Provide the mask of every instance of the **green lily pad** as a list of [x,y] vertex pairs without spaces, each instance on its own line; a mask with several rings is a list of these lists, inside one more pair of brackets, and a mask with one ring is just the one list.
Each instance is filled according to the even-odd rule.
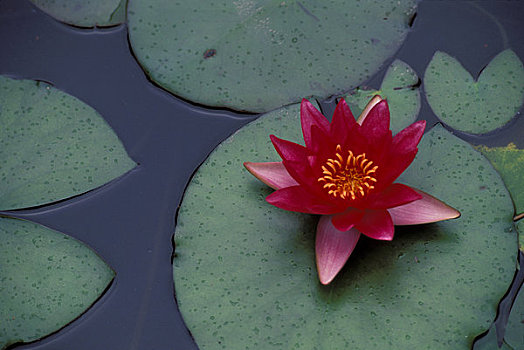
[[524,288],[521,286],[519,293],[517,295],[513,305],[511,311],[508,321],[504,338],[505,342],[509,345],[514,349],[524,349]]
[[420,110],[421,103],[419,87],[417,86],[419,79],[415,71],[403,61],[395,60],[391,65],[386,73],[383,81],[380,90],[372,90],[364,88],[358,88],[345,98],[345,99],[357,119],[368,103],[375,95],[379,95],[383,98],[387,98],[390,107],[391,121],[391,129],[394,134],[405,128],[415,121]]
[[426,70],[424,78],[424,86],[428,102],[436,115],[447,124],[456,129],[470,133],[486,133],[502,126],[515,116],[524,101],[524,68],[520,59],[512,50],[508,49],[497,55],[483,70],[476,81],[471,75],[456,59],[443,52],[436,52]]
[[44,83],[28,80],[16,80],[0,76],[0,160],[0,210],[15,209],[40,205],[83,193],[100,186],[128,171],[136,165],[128,156],[121,142],[103,118],[94,110],[79,100]]
[[95,302],[113,279],[115,273],[92,250],[79,241],[40,225],[16,219],[0,218],[0,314],[2,318],[0,325],[0,348],[18,342],[29,342],[40,338],[61,328],[79,316]]
[[42,10],[58,20],[70,24],[81,27],[108,26],[119,24],[125,22],[125,12],[126,0],[29,0]]
[[507,147],[495,147],[491,148],[486,146],[481,145],[477,147],[483,155],[487,157],[493,166],[500,174],[510,193],[515,205],[516,215],[524,213],[524,179],[523,175],[524,171],[524,150],[518,149],[512,142]]
[[520,220],[516,222],[515,226],[519,236],[519,249],[524,252],[524,219],[520,219]]
[[227,107],[232,109],[262,112],[300,101],[302,97],[315,96],[322,98],[343,93],[363,82],[377,72],[386,59],[396,52],[408,33],[410,19],[414,12],[416,0],[380,0],[362,2],[358,0],[334,0],[329,3],[312,1],[233,1],[225,0],[211,1],[130,0],[128,7],[130,41],[135,55],[150,77],[160,85],[178,96],[206,105]]
[[281,210],[266,203],[264,199],[272,191],[242,168],[243,161],[279,161],[268,137],[271,133],[288,140],[301,140],[298,106],[294,105],[262,117],[246,126],[219,146],[199,169],[188,187],[178,216],[175,236],[176,252],[173,269],[177,301],[186,323],[200,349],[244,349],[249,348],[304,349],[416,349],[423,345],[429,349],[470,349],[475,336],[488,329],[495,316],[498,303],[510,284],[514,273],[517,248],[512,222],[512,202],[499,176],[486,159],[464,142],[437,126],[423,138],[417,158],[400,180],[437,196],[462,212],[461,219],[410,227],[397,227],[393,242],[376,241],[363,237],[340,275],[327,287],[319,283],[315,266],[314,237],[318,217]]

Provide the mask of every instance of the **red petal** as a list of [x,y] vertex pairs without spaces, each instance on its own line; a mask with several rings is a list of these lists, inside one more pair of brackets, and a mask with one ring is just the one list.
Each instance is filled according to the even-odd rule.
[[408,186],[398,183],[394,183],[389,186],[376,195],[372,196],[366,204],[366,208],[375,209],[385,209],[395,207],[411,202],[418,200],[423,197],[413,189]]
[[397,154],[390,153],[386,158],[386,161],[381,163],[378,170],[377,169],[378,181],[376,187],[378,189],[384,188],[388,186],[400,176],[413,161],[415,157],[418,150],[416,149],[408,153],[402,154],[397,153]]
[[316,260],[318,273],[320,282],[325,285],[330,283],[342,268],[348,259],[354,249],[361,234],[355,228],[344,232],[336,229],[332,224],[330,216],[322,216],[317,226],[315,250],[316,250]]
[[420,190],[416,189],[416,190],[422,197],[422,199],[400,206],[388,209],[393,221],[394,225],[411,225],[422,224],[440,221],[460,217],[460,212],[434,197]]
[[337,105],[333,115],[332,122],[330,125],[330,132],[331,136],[335,139],[337,143],[344,144],[345,140],[349,135],[350,130],[355,126],[356,122],[352,113],[345,100],[341,99]]
[[314,124],[321,129],[324,133],[328,133],[329,129],[329,122],[324,115],[321,114],[307,99],[303,99],[301,103],[300,113],[302,130],[306,147],[310,148],[312,142],[311,139],[311,128]]
[[387,210],[367,210],[366,211],[362,219],[356,225],[355,223],[355,228],[365,235],[371,238],[379,240],[392,240],[394,235],[394,226],[390,215]]
[[308,153],[305,147],[290,141],[281,139],[274,135],[270,135],[270,138],[276,150],[280,156],[283,160],[302,161],[307,160]]
[[386,100],[382,100],[373,107],[370,111],[367,116],[362,123],[361,128],[361,133],[366,136],[369,140],[373,141],[378,140],[385,137],[392,132],[389,130],[390,124],[390,117],[389,108]]
[[266,200],[268,203],[285,210],[313,214],[333,214],[340,210],[336,206],[330,203],[320,200],[303,189],[302,186],[293,186],[280,189],[267,196]]
[[352,228],[355,224],[361,220],[364,215],[364,211],[358,209],[348,208],[345,212],[338,214],[334,215],[332,221],[333,225],[340,231],[346,231]]
[[426,121],[422,120],[414,123],[404,129],[394,136],[392,144],[392,152],[397,153],[407,153],[417,149],[417,146],[421,139],[426,125]]
[[274,189],[278,189],[286,187],[294,186],[299,185],[289,174],[282,162],[263,162],[259,163],[249,162],[244,162],[244,165],[248,171],[258,179],[267,185]]
[[368,103],[364,109],[361,113],[357,121],[358,124],[362,125],[362,124],[367,117],[371,109],[377,104],[383,100],[380,95],[375,95]]

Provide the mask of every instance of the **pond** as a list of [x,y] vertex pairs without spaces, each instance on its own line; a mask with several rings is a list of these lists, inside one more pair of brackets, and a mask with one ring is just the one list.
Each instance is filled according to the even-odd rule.
[[[251,108],[241,99],[228,99],[219,94],[211,98],[218,106],[206,99],[210,89],[197,86],[186,90],[203,90],[193,98],[190,92],[176,94],[168,91],[179,88],[162,78],[165,57],[158,57],[158,73],[147,74],[141,64],[153,72],[156,63],[129,41],[141,39],[138,33],[129,33],[126,23],[103,28],[83,28],[60,23],[27,0],[0,0],[0,76],[40,81],[77,98],[98,112],[118,136],[133,164],[115,179],[95,189],[61,197],[50,204],[29,205],[30,209],[4,210],[1,215],[29,220],[77,239],[95,251],[116,274],[93,305],[72,322],[49,335],[26,344],[11,344],[8,349],[196,349],[202,329],[189,330],[178,308],[173,280],[173,258],[176,271],[179,246],[176,251],[173,240],[179,209],[183,212],[185,190],[199,167],[219,144],[244,126],[260,117],[261,113],[301,100],[289,95],[276,102],[273,96],[262,102],[256,100]],[[520,61],[524,60],[523,22],[524,5],[514,1],[483,2],[465,1],[421,1],[410,18],[409,31],[404,42],[393,44],[392,52],[375,64],[359,81],[346,87],[344,94],[356,87],[379,90],[390,65],[399,60],[408,64],[416,78],[408,90],[422,90],[417,120],[426,120],[429,129],[441,121],[433,110],[440,108],[446,112],[446,101],[432,103],[431,95],[439,95],[439,86],[432,92],[427,71],[437,50],[454,57],[475,80],[496,56],[510,48]],[[520,115],[523,109],[521,95],[516,116],[486,129],[474,129],[479,125],[465,126],[446,120],[444,128],[468,143],[493,147],[504,147],[513,142],[518,149],[524,149],[524,120]],[[496,298],[504,297],[497,320],[500,342],[514,300],[524,278],[523,268],[518,272],[505,270],[504,291]],[[335,109],[336,99],[326,92],[328,98],[316,100],[324,115],[331,117]],[[221,50],[210,47],[202,51],[204,60],[218,59]],[[367,241],[362,245],[373,254],[382,249]],[[518,257],[522,268],[523,255],[516,250],[510,254],[516,266]],[[298,8],[309,16],[316,16],[297,1]],[[336,72],[336,61],[326,61],[325,66]],[[482,217],[469,218],[477,228]],[[309,227],[309,219],[300,219],[300,226]],[[366,253],[361,248],[356,259],[365,259]],[[217,349],[222,347],[220,335],[212,334],[217,340]],[[255,161],[246,149],[244,161]],[[134,25],[142,22],[133,14],[130,19]],[[400,230],[402,235],[409,236],[413,229]],[[11,315],[0,315],[0,324]],[[352,108],[358,108],[359,101],[353,100]],[[207,310],[205,295],[200,303]],[[402,258],[402,252],[395,250],[394,255]],[[458,270],[463,268],[460,261],[455,262]],[[3,304],[9,295],[1,295]],[[250,344],[236,344],[240,349]],[[314,348],[310,343],[300,348]],[[489,325],[473,336],[479,336]]]

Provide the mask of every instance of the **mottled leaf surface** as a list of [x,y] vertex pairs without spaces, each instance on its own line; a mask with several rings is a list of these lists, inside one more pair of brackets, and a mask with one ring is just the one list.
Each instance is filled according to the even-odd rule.
[[0,160],[0,210],[15,209],[40,205],[80,194],[100,186],[128,171],[136,165],[128,156],[120,140],[101,116],[94,110],[79,100],[45,83],[28,80],[16,80],[0,76]]
[[126,0],[29,0],[34,4],[44,11],[58,20],[66,23],[81,27],[106,26],[116,25],[125,21],[125,12]]
[[357,118],[366,106],[369,101],[376,95],[386,98],[390,107],[391,121],[391,129],[394,134],[398,132],[409,125],[414,122],[420,110],[420,93],[418,85],[419,79],[415,71],[403,61],[395,60],[387,71],[379,91],[365,88],[358,88],[345,98],[355,117]]
[[495,147],[491,148],[486,146],[479,146],[478,148],[490,161],[494,167],[500,174],[509,191],[514,202],[517,215],[523,213],[524,213],[524,150],[519,149],[511,142],[507,147]]
[[376,73],[386,59],[396,52],[408,33],[410,19],[413,14],[416,2],[411,0],[366,1],[346,0],[316,1],[223,0],[213,1],[130,0],[128,8],[130,41],[136,57],[153,80],[176,95],[205,105],[229,107],[233,109],[260,112],[271,110],[300,100],[308,96],[327,97],[348,91]]
[[512,229],[512,205],[510,197],[499,176],[486,159],[464,142],[453,136],[439,126],[424,136],[417,158],[401,180],[436,196],[463,212],[461,218],[445,222],[409,227],[397,227],[395,239],[389,242],[361,238],[346,267],[330,286],[323,286],[319,283],[315,266],[314,237],[318,217],[281,210],[266,203],[264,198],[273,191],[250,175],[242,166],[243,161],[275,161],[279,159],[267,135],[273,133],[285,139],[301,140],[298,105],[267,114],[242,129],[218,147],[196,173],[187,190],[179,213],[175,235],[176,255],[174,262],[174,275],[177,300],[184,318],[200,349],[411,349],[470,349],[475,336],[488,329],[495,316],[497,304],[509,286],[514,272],[517,247],[515,233]]
[[40,225],[16,219],[0,218],[0,348],[16,342],[28,342],[38,339],[63,327],[84,312],[103,292],[112,280],[115,273],[93,251],[79,241]]
[[520,59],[512,50],[508,49],[497,55],[482,71],[476,80],[471,75],[455,58],[443,52],[437,51],[428,66],[424,76],[424,86],[427,99],[434,112],[443,122],[456,129],[470,133],[480,134],[494,130],[501,127],[514,117],[524,101],[524,68]]

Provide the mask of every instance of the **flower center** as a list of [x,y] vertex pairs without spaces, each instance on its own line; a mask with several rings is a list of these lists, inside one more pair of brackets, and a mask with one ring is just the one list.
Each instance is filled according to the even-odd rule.
[[350,198],[354,200],[358,197],[362,198],[374,188],[373,184],[378,180],[374,177],[378,166],[373,166],[373,162],[366,158],[365,152],[355,157],[350,149],[346,158],[342,157],[342,149],[340,145],[337,145],[335,159],[328,159],[322,167],[324,177],[317,178],[319,182],[324,182],[323,188],[327,190],[330,195],[344,199]]

